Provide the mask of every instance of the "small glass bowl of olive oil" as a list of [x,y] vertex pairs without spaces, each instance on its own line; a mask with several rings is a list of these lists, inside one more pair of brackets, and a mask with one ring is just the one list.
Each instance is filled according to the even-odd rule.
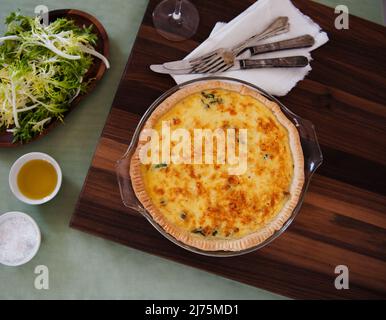
[[32,152],[24,155],[18,159],[16,161],[11,168],[9,176],[9,184],[12,192],[18,199],[25,203],[35,205],[46,203],[56,196],[61,186],[62,180],[62,173],[59,165],[52,157],[46,154],[38,152]]

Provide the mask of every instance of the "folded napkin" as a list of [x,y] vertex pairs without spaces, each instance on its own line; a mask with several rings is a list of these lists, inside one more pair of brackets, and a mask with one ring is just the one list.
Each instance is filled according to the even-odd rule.
[[[302,55],[308,57],[311,61],[311,51],[325,44],[328,40],[327,34],[321,30],[321,28],[308,17],[303,14],[294,6],[290,0],[258,0],[245,11],[228,23],[217,23],[209,38],[188,55],[185,59],[197,57],[218,48],[230,48],[262,31],[277,18],[280,16],[285,16],[289,17],[290,31],[286,33],[262,41],[259,43],[265,43],[283,40],[307,34],[312,35],[315,39],[315,45],[310,48],[288,50],[277,52],[260,54],[251,58],[255,59],[270,58],[289,56]],[[301,80],[311,71],[312,67],[308,66],[303,68],[277,68],[230,71],[220,74],[223,76],[231,77],[247,81],[260,87],[272,94],[278,96],[284,96]],[[173,78],[178,84],[192,79],[203,77],[205,75],[174,75]]]

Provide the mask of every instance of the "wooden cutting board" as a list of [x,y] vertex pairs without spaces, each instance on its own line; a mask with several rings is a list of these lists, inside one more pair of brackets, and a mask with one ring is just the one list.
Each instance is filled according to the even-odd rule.
[[[164,238],[138,213],[124,207],[121,201],[115,173],[115,163],[126,151],[137,122],[153,101],[174,84],[170,77],[152,73],[148,65],[182,58],[208,36],[216,21],[228,21],[247,8],[253,1],[222,0],[218,1],[195,0],[201,17],[199,30],[193,39],[178,43],[168,41],[158,35],[152,25],[151,14],[158,0],[150,1],[96,151],[71,222],[72,227],[160,256],[277,293],[296,298],[386,298],[386,105],[386,61],[382,55],[386,50],[385,27],[354,17],[350,17],[350,29],[339,31],[334,28],[335,15],[333,9],[305,0],[294,1],[301,11],[313,18],[330,35],[330,42],[313,53],[312,73],[285,97],[280,100],[296,113],[312,121],[316,126],[325,161],[314,177],[300,213],[285,233],[263,249],[240,257],[228,258],[203,257],[183,250]],[[334,284],[336,265],[349,266],[350,290],[336,290]]]

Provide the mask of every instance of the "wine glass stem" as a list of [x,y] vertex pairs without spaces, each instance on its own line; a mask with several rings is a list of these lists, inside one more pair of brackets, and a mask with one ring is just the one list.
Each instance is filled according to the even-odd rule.
[[181,18],[181,10],[182,0],[176,0],[176,4],[175,9],[172,15],[172,18],[175,20],[180,20]]

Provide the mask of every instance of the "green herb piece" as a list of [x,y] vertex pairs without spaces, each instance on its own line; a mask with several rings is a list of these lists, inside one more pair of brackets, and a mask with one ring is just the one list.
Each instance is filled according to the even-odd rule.
[[193,229],[191,232],[195,234],[201,234],[202,236],[206,236],[205,232],[204,231],[200,226],[199,228]]
[[164,168],[168,166],[168,165],[164,163],[162,163],[154,165],[154,168],[157,169]]
[[215,95],[211,93],[201,92],[202,95],[207,99],[214,99],[215,97]]
[[223,103],[223,100],[221,98],[217,97],[213,94],[211,93],[201,92],[201,94],[203,97],[201,100],[202,103],[204,104],[205,108],[209,109],[211,104],[219,104]]
[[217,104],[222,104],[223,102],[224,101],[220,98],[216,98],[216,99],[210,101],[209,103],[212,104],[219,103]]

